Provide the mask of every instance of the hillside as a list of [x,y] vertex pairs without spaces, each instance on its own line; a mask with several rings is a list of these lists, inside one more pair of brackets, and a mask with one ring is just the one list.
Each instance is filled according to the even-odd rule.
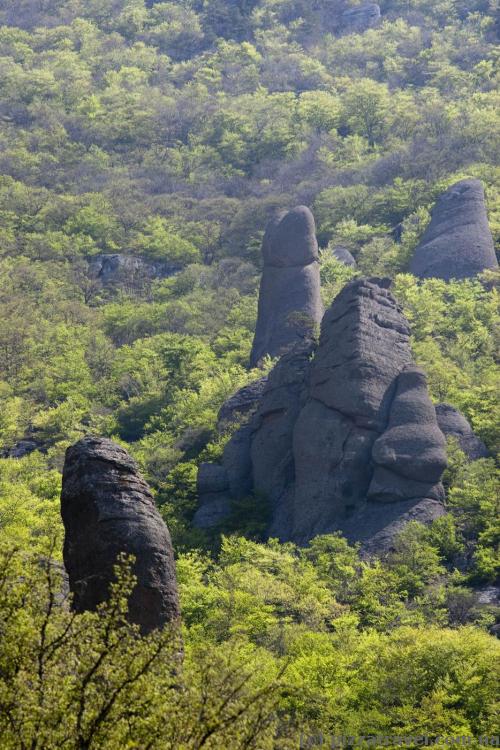
[[[497,246],[500,236],[498,25],[494,0],[384,0],[360,14],[351,0],[187,0],[161,3],[125,0],[0,0],[0,584],[8,582],[0,613],[0,747],[5,748],[291,748],[312,734],[469,736],[494,735],[497,692],[493,667],[498,648],[498,453],[500,442],[498,383],[498,270],[464,274],[461,278],[418,271],[415,250],[433,241],[430,213],[459,181],[475,177],[484,187],[488,227]],[[278,353],[252,350],[264,264],[261,247],[268,221],[297,206],[309,206],[316,221],[319,273],[315,310],[329,307],[347,283],[361,276],[392,279],[391,290],[411,328],[411,361],[425,370],[431,401],[461,410],[485,450],[471,461],[454,438],[448,438],[448,466],[442,478],[448,512],[428,526],[410,522],[386,555],[368,558],[352,538],[328,533],[298,547],[299,532],[281,544],[269,535],[270,499],[253,488],[236,500],[218,525],[199,528],[197,478],[200,465],[219,465],[239,425],[221,429],[219,411],[233,394],[273,369]],[[186,692],[177,691],[170,644],[153,635],[139,648],[123,617],[120,595],[103,616],[111,631],[91,613],[69,627],[70,613],[56,611],[48,629],[62,646],[42,669],[46,603],[58,599],[64,528],[60,516],[61,475],[66,448],[88,434],[113,439],[136,460],[173,539],[183,622]],[[117,631],[124,647],[102,672],[92,670],[91,653],[110,655],[108,634]],[[104,714],[99,697],[137,669]],[[454,254],[469,242],[460,228],[446,246]],[[39,559],[50,561],[48,583],[40,574]],[[79,638],[89,645],[88,665],[80,652]],[[121,572],[123,592],[131,586],[127,571]]]

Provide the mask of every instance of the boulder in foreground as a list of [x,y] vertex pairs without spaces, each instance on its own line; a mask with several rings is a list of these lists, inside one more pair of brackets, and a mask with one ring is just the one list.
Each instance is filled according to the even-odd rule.
[[85,437],[67,450],[64,468],[61,501],[61,511],[65,529],[64,561],[73,598],[73,606],[76,611],[95,610],[108,596],[118,556],[122,553],[133,555],[135,559],[134,572],[137,582],[129,601],[129,619],[140,626],[141,632],[146,633],[179,619],[180,613],[173,551],[169,532],[156,507],[149,488],[138,472],[135,462],[123,448],[105,438]]

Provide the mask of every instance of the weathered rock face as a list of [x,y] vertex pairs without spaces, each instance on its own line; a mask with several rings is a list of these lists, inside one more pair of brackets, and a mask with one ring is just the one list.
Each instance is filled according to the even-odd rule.
[[270,500],[272,514],[269,535],[305,544],[316,535],[341,530],[351,541],[362,541],[367,550],[387,548],[396,532],[411,518],[429,522],[443,513],[444,490],[439,480],[446,465],[445,439],[437,424],[435,410],[428,396],[425,376],[412,362],[408,325],[384,280],[355,280],[346,286],[323,318],[319,347],[306,340],[284,356],[270,374],[255,415],[229,441],[222,461],[220,481],[224,488],[212,495],[212,503],[235,496],[229,480],[230,451],[238,451],[242,473],[237,477],[246,492],[262,493]]
[[410,272],[420,278],[460,279],[473,277],[487,269],[497,268],[498,264],[494,250],[494,244],[488,223],[483,186],[478,179],[465,179],[451,186],[437,201],[432,213],[432,219],[417,248],[410,264]]
[[244,421],[248,421],[248,418],[256,411],[267,382],[267,377],[265,376],[242,388],[226,401],[220,410],[218,416],[218,432],[224,432],[227,428]]
[[155,278],[166,278],[174,275],[181,270],[181,266],[171,263],[149,262],[139,257],[121,254],[102,254],[92,257],[89,261],[89,276],[98,281],[105,287],[124,285],[128,287],[141,284],[146,281],[150,281]]
[[399,375],[396,380],[396,392],[391,404],[387,427],[374,444],[372,450],[372,460],[376,466],[368,492],[369,499],[384,502],[403,500],[411,500],[415,496],[443,500],[443,490],[440,481],[446,462],[444,447],[444,437],[438,426],[434,407],[428,396],[425,374],[417,367],[409,364]]
[[345,265],[351,267],[356,267],[356,262],[354,258],[348,249],[342,246],[335,246],[332,251],[332,255],[339,261]]
[[450,436],[456,439],[460,447],[469,459],[473,461],[483,458],[487,458],[490,454],[484,443],[475,435],[470,424],[463,414],[456,408],[448,404],[437,404],[436,410],[437,421],[440,429],[446,437]]
[[173,552],[169,533],[155,505],[150,490],[138,473],[135,463],[124,449],[107,439],[86,437],[68,449],[64,466],[61,502],[61,512],[65,528],[64,561],[73,595],[73,606],[76,611],[94,610],[100,603],[106,600],[118,555],[123,552],[135,556],[134,572],[137,578],[137,584],[129,600],[129,614],[131,621],[138,624],[144,633],[178,620],[180,615]]
[[342,15],[342,24],[345,29],[354,32],[364,31],[375,26],[379,23],[381,16],[380,6],[375,3],[368,3],[346,10]]
[[323,314],[320,290],[319,255],[314,219],[309,209],[302,205],[287,213],[280,213],[267,227],[262,246],[264,266],[260,289],[257,326],[250,360],[251,366],[256,366],[265,355],[280,356],[300,340],[308,336],[320,322]]
[[43,443],[32,438],[27,437],[15,443],[12,447],[3,449],[0,455],[4,458],[14,458],[19,459],[28,455],[37,450],[42,450],[43,452],[44,447]]
[[251,473],[252,469],[250,456],[251,444],[251,434],[248,423],[258,408],[268,377],[263,377],[241,389],[225,402],[218,415],[218,428],[219,435],[240,426],[224,449],[224,466],[209,464],[200,464],[197,480],[197,489],[199,501],[199,508],[196,514],[195,522],[198,526],[206,528],[216,526],[225,520],[231,512],[231,500],[243,498],[251,492],[253,486]]

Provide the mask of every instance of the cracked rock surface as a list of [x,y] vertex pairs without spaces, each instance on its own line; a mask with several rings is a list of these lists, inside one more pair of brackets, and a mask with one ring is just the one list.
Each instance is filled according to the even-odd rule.
[[114,579],[114,567],[120,553],[135,556],[134,573],[138,580],[129,600],[129,616],[131,621],[139,625],[142,632],[149,632],[179,619],[180,615],[173,551],[169,532],[156,507],[150,489],[138,472],[135,462],[123,448],[105,438],[85,437],[66,451],[61,500],[61,512],[65,529],[64,562],[69,578],[70,589],[73,595],[73,607],[77,611],[93,610],[108,597],[110,584]]
[[227,444],[219,471],[225,473],[224,488],[210,494],[200,489],[200,509],[195,520],[201,527],[211,502],[230,501],[232,497],[253,491],[268,498],[272,516],[268,535],[305,545],[315,535],[341,531],[352,541],[361,541],[367,549],[384,549],[408,520],[430,521],[444,513],[444,492],[440,479],[446,465],[446,444],[429,397],[424,373],[412,363],[409,326],[388,288],[389,281],[381,279],[356,279],[343,289],[323,318],[319,345],[305,339],[280,360],[266,381],[257,409]]

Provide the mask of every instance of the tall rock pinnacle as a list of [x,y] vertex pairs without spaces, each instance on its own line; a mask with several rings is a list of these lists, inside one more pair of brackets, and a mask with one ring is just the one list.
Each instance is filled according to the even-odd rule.
[[283,354],[300,340],[308,336],[321,321],[323,310],[320,292],[319,255],[313,215],[307,207],[299,206],[287,213],[283,212],[268,224],[264,238],[262,249],[264,266],[260,289],[257,326],[250,360],[251,366],[256,366],[265,355],[275,357]]
[[114,578],[114,567],[121,552],[135,556],[134,574],[138,580],[129,600],[129,618],[146,633],[178,620],[180,616],[173,551],[169,533],[156,507],[148,486],[138,473],[135,463],[125,450],[106,438],[85,437],[67,450],[64,468],[61,501],[61,512],[65,528],[64,561],[73,598],[73,606],[76,611],[93,610],[108,597],[110,584]]
[[439,278],[445,280],[471,278],[487,269],[493,269],[498,267],[492,236],[488,223],[483,186],[478,179],[465,179],[453,185],[438,199],[432,212],[431,221],[414,253],[410,266],[410,272],[420,278]]

